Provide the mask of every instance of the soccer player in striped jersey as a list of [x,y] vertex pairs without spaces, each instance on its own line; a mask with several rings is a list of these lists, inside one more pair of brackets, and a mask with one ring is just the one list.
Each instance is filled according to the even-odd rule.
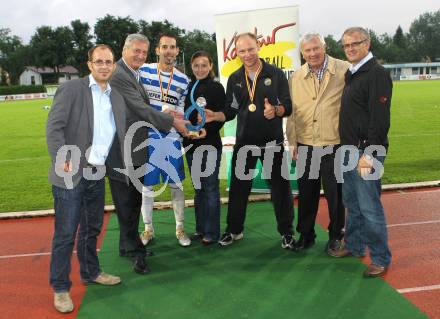
[[[142,242],[146,245],[153,239],[154,235],[153,218],[152,220],[155,193],[153,187],[161,183],[160,178],[162,176],[163,188],[169,185],[171,191],[171,195],[176,224],[176,236],[181,246],[189,246],[191,241],[184,231],[184,197],[182,181],[185,177],[182,151],[181,136],[173,129],[168,132],[159,132],[150,128],[149,134],[147,170],[144,179],[144,184],[142,192],[142,206],[141,210],[146,230],[141,235]],[[174,67],[179,50],[176,37],[170,34],[161,34],[156,49],[156,53],[159,59],[158,63],[144,64],[140,69],[140,79],[150,99],[150,105],[158,110],[172,114],[176,117],[183,118],[185,100],[189,80],[187,76]]]

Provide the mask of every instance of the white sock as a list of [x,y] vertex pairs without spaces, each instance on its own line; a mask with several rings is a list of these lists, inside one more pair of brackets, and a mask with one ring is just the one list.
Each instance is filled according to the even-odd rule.
[[170,184],[172,203],[173,208],[175,216],[176,226],[176,230],[181,229],[183,229],[184,225],[184,206],[185,206],[183,189],[181,185],[171,184]]
[[142,189],[142,202],[141,211],[143,219],[143,221],[145,225],[145,230],[154,231],[153,228],[153,223],[152,218],[154,205],[153,188],[152,186],[143,186]]

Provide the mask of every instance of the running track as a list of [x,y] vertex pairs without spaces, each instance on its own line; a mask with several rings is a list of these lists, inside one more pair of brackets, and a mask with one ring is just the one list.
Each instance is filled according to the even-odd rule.
[[[385,280],[431,318],[440,318],[440,188],[406,191],[393,191],[384,193],[383,200],[387,214],[390,244],[393,255],[393,262]],[[73,282],[71,294],[77,309],[70,315],[60,315],[53,309],[53,295],[48,283],[49,255],[53,230],[53,217],[43,217],[0,221],[0,318],[26,318],[30,319],[53,318],[76,318],[76,312],[85,292],[85,287],[80,283],[77,258],[73,257],[71,278]],[[321,200],[318,222],[325,228],[328,222],[325,200]],[[108,218],[106,214],[103,232],[104,234]],[[363,262],[368,263],[368,259],[364,258]]]

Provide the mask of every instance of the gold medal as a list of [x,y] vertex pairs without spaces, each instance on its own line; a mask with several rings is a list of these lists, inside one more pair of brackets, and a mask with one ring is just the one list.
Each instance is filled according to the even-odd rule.
[[255,112],[256,110],[256,106],[254,103],[254,99],[257,81],[257,80],[262,68],[262,63],[260,63],[254,77],[252,85],[252,89],[249,83],[247,70],[245,68],[245,78],[251,104],[248,107],[249,111],[251,112]]

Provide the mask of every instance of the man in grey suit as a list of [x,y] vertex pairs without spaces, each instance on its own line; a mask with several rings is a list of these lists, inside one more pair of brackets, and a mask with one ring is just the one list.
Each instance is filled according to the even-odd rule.
[[120,282],[120,278],[102,272],[96,251],[97,245],[97,238],[100,233],[103,222],[105,185],[104,180],[106,160],[109,154],[116,153],[122,157],[121,150],[118,146],[124,139],[126,121],[125,114],[125,102],[121,95],[110,87],[108,80],[115,68],[114,55],[110,47],[106,45],[97,45],[89,51],[88,64],[91,74],[87,77],[63,83],[57,90],[48,118],[46,130],[47,145],[52,161],[49,177],[53,191],[55,215],[55,225],[50,266],[50,283],[54,291],[54,305],[57,310],[63,313],[71,312],[74,307],[69,292],[72,283],[69,278],[71,267],[70,261],[78,228],[77,250],[81,279],[85,282],[92,282],[105,285],[114,285]]
[[149,270],[144,257],[153,253],[147,252],[139,237],[138,228],[142,201],[141,190],[143,176],[136,176],[135,171],[139,171],[146,162],[147,152],[145,148],[135,150],[139,145],[147,140],[147,127],[142,127],[131,134],[130,127],[140,121],[144,121],[158,130],[168,131],[173,127],[185,137],[188,131],[186,126],[189,122],[158,111],[149,106],[149,100],[146,92],[139,81],[139,69],[147,59],[149,44],[148,38],[140,34],[131,34],[127,36],[123,49],[122,57],[118,62],[110,83],[123,96],[126,105],[127,127],[130,133],[126,136],[133,139],[130,148],[130,161],[125,158],[113,158],[109,159],[113,168],[124,168],[130,178],[130,182],[126,184],[124,175],[115,170],[109,171],[110,187],[117,214],[120,229],[119,254],[132,259],[134,272],[145,275]]

